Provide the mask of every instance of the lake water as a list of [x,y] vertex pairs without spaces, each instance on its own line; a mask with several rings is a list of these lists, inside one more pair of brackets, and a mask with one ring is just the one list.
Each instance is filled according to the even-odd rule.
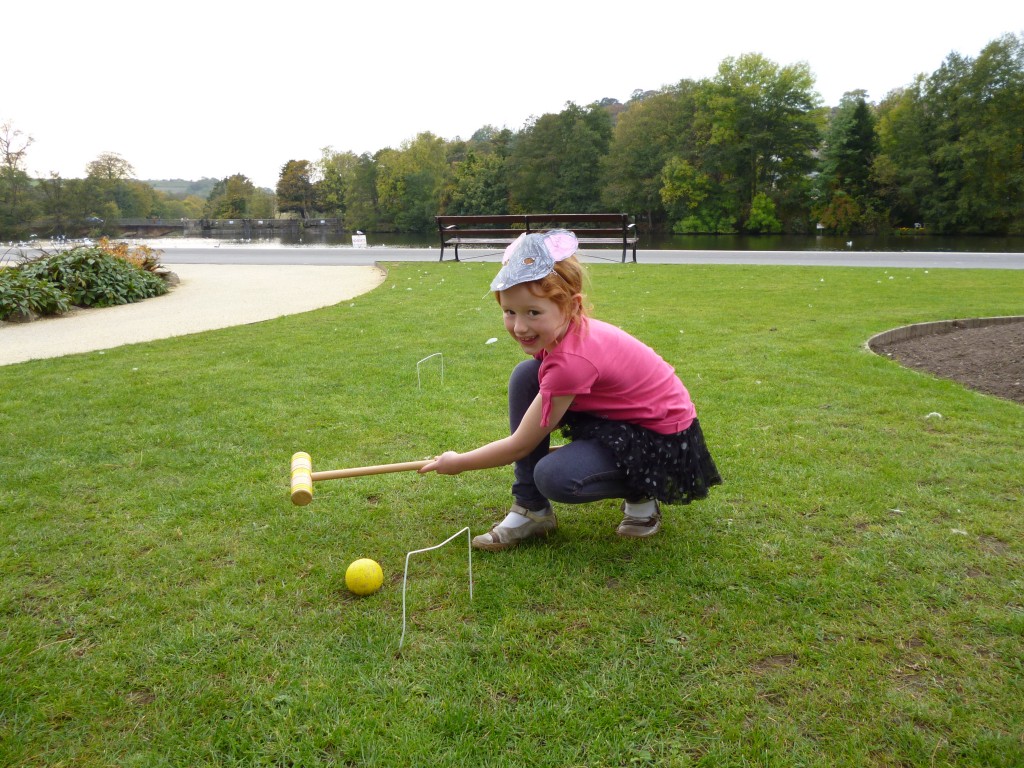
[[[642,235],[639,248],[648,250],[761,251],[845,251],[1024,253],[1024,237],[951,236],[947,237],[925,235],[905,236],[861,236],[731,235]],[[367,233],[368,246],[434,248],[439,246],[437,234]],[[271,239],[284,245],[330,245],[347,246],[352,242],[350,234],[336,235],[305,232],[295,236]]]

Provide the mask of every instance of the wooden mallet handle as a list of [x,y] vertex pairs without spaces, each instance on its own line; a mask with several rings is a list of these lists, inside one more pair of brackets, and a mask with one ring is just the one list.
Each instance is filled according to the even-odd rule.
[[418,470],[430,463],[432,460],[425,460],[313,472],[310,455],[305,452],[298,452],[293,455],[291,465],[291,499],[293,504],[303,506],[310,503],[312,499],[313,482],[318,481],[396,472]]
[[423,460],[370,466],[312,472],[311,476],[314,481],[326,480],[407,471],[418,470],[429,464],[432,460]]

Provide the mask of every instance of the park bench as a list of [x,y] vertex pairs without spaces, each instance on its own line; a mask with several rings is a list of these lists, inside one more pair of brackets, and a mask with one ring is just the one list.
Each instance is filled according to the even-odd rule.
[[543,232],[553,229],[569,229],[575,233],[581,246],[622,247],[622,262],[625,263],[628,250],[632,249],[632,261],[636,263],[636,248],[638,237],[635,224],[629,221],[629,215],[622,213],[591,213],[585,214],[457,215],[440,215],[435,217],[438,227],[441,248],[439,261],[443,261],[446,247],[453,247],[455,260],[459,261],[459,246],[507,246],[524,232],[532,233]]

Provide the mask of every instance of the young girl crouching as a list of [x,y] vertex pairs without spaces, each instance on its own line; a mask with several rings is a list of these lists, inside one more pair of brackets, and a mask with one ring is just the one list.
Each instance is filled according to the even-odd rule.
[[[572,232],[557,230],[541,234],[523,234],[506,249],[501,269],[490,286],[504,314],[505,328],[530,358],[513,369],[508,392],[510,435],[465,453],[447,451],[419,471],[451,475],[514,463],[513,504],[505,518],[473,541],[473,547],[494,552],[510,548],[525,540],[546,535],[558,526],[551,502],[574,504],[621,497],[623,517],[615,532],[622,537],[647,538],[661,530],[661,504],[684,504],[706,497],[710,487],[723,482],[708,451],[690,396],[672,367],[649,347],[617,327],[588,316],[584,308],[582,266],[574,255],[579,242]],[[572,442],[550,452],[550,433],[558,427]]]

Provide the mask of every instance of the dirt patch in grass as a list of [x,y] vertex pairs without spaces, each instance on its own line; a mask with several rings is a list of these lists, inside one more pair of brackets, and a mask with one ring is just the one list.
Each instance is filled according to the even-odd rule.
[[953,327],[944,331],[872,346],[875,352],[892,358],[908,367],[928,372],[940,377],[956,381],[971,389],[1024,404],[1024,321],[969,328]]
[[762,674],[774,670],[791,668],[797,665],[798,659],[794,654],[780,654],[769,656],[761,659],[752,666],[755,673]]

